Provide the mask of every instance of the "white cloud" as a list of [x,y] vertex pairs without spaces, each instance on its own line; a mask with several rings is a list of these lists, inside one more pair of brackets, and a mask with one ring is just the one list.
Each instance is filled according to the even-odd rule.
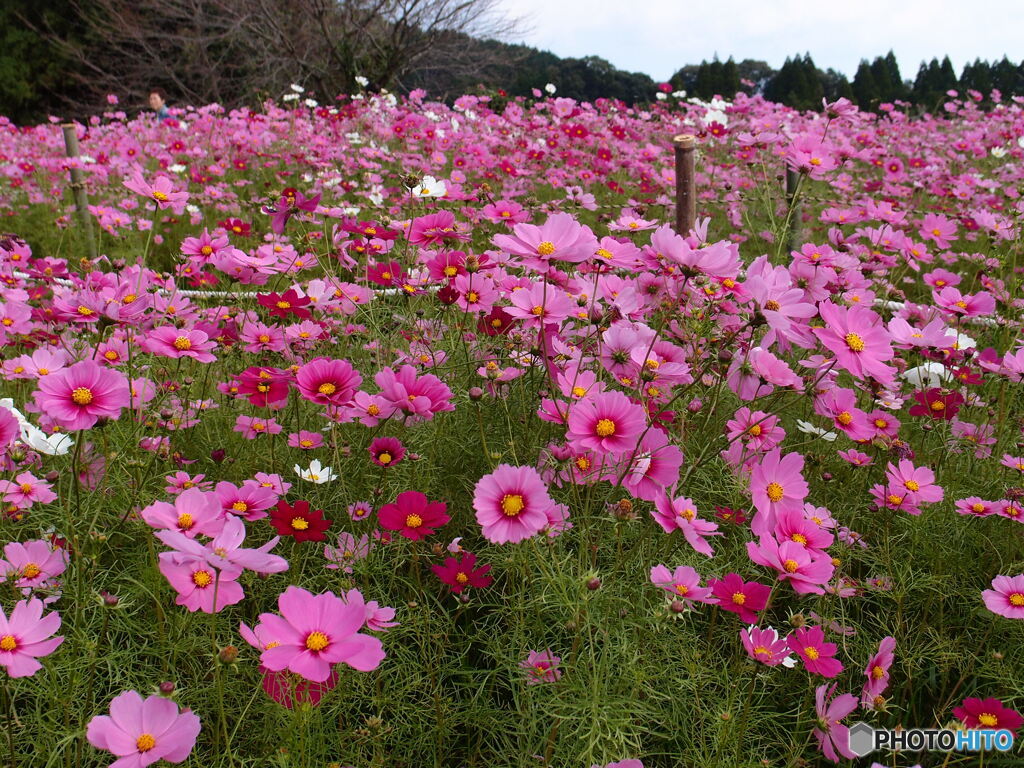
[[526,17],[532,28],[520,40],[562,56],[598,55],[625,70],[646,72],[656,80],[665,80],[681,66],[717,55],[724,61],[727,57],[761,59],[778,68],[787,56],[809,52],[819,68],[835,68],[852,77],[860,60],[895,51],[904,79],[913,79],[921,61],[948,54],[959,74],[965,62],[979,58],[995,60],[1008,53],[1015,62],[1020,55],[1019,38],[1020,0],[975,0],[969,3],[949,0],[866,0],[853,4],[807,0],[697,0],[641,0],[631,3],[609,0],[507,0],[509,12]]

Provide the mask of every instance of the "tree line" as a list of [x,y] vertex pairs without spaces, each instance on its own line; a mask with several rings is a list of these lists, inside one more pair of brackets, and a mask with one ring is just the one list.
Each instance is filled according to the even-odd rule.
[[862,61],[851,81],[841,72],[817,67],[809,54],[788,58],[778,70],[760,60],[713,60],[680,67],[667,84],[657,83],[647,74],[620,70],[601,57],[565,58],[529,46],[504,42],[519,28],[518,20],[501,15],[500,0],[216,0],[5,0],[0,5],[0,113],[23,125],[53,116],[82,118],[107,108],[106,93],[116,93],[127,110],[143,108],[149,88],[162,87],[175,103],[218,103],[232,107],[282,95],[296,82],[326,102],[339,93],[355,93],[364,77],[371,87],[403,92],[422,87],[435,98],[451,100],[464,93],[484,92],[497,97],[529,96],[547,83],[556,84],[558,94],[587,102],[606,97],[632,104],[650,103],[665,90],[708,99],[716,95],[728,98],[741,91],[802,109],[820,109],[822,101],[846,97],[867,111],[895,101],[909,102],[921,111],[939,112],[949,90],[1024,95],[1024,62],[974,60],[957,75],[948,57],[922,63],[914,80],[904,80],[893,53]]

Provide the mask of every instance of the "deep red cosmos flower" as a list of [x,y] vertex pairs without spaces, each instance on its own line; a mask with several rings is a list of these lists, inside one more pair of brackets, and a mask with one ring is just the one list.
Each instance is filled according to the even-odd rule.
[[919,404],[910,408],[909,413],[913,416],[927,416],[933,419],[952,420],[959,411],[959,406],[965,402],[965,398],[956,392],[935,388],[913,393],[914,398]]
[[379,523],[383,528],[399,532],[403,537],[413,540],[423,539],[448,522],[450,518],[446,513],[446,504],[442,502],[430,502],[423,493],[416,491],[406,491],[399,494],[395,502],[384,506],[378,512]]
[[258,303],[270,310],[269,315],[283,318],[291,315],[305,320],[312,316],[311,310],[304,308],[312,302],[308,296],[300,296],[293,287],[282,294],[275,292],[264,294],[257,294]]
[[492,565],[484,565],[476,568],[476,554],[465,552],[460,558],[450,557],[445,559],[443,565],[434,565],[430,568],[440,580],[451,587],[451,591],[457,594],[469,587],[481,588],[490,585],[494,579],[486,574]]
[[379,466],[387,467],[393,466],[401,461],[404,457],[406,452],[404,447],[400,441],[391,437],[381,437],[373,440],[368,448],[372,461]]
[[284,536],[292,536],[297,542],[310,541],[325,541],[325,531],[331,526],[332,520],[324,519],[322,510],[311,510],[307,501],[296,501],[293,506],[281,499],[271,511],[269,520],[279,535]]
[[237,218],[230,218],[218,223],[218,226],[230,233],[244,237],[248,236],[251,232],[251,228],[249,224]]

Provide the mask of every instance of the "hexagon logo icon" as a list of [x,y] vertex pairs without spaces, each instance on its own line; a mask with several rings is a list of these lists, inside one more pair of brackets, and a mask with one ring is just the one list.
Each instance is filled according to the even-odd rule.
[[874,730],[870,725],[864,722],[859,722],[849,727],[849,750],[859,757],[863,757],[874,750],[874,740],[873,736]]

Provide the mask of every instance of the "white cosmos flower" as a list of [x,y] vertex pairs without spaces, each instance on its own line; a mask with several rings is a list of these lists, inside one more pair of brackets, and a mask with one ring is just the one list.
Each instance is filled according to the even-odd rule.
[[33,450],[48,455],[66,455],[74,442],[67,434],[59,433],[48,435],[36,426],[30,423],[20,411],[14,407],[13,400],[9,398],[0,399],[0,407],[6,408],[18,420],[20,432],[20,440]]
[[314,108],[318,106],[318,101],[311,98],[307,98],[304,102],[306,106],[310,108]]
[[364,88],[368,86],[369,82],[368,78],[361,76],[355,76],[355,82],[359,85]]
[[326,483],[337,479],[338,475],[334,473],[331,467],[324,467],[319,460],[313,460],[307,470],[303,470],[299,465],[294,465],[294,470],[301,479],[318,484]]
[[412,194],[417,197],[443,197],[447,191],[445,183],[436,179],[432,176],[425,176],[418,185],[413,188]]
[[836,432],[829,431],[822,429],[811,423],[798,419],[796,422],[798,430],[804,433],[818,436],[827,441],[835,441],[838,436]]
[[924,389],[941,387],[945,381],[952,381],[952,375],[942,363],[936,362],[928,362],[920,366],[906,370],[901,377],[915,387]]
[[544,90],[550,95],[554,95],[557,89],[555,85],[551,83],[545,84]]
[[300,95],[293,93],[289,93],[282,96],[282,100],[286,102],[297,101]]
[[1006,155],[1007,151],[1004,147],[999,146],[991,148],[991,153],[993,157],[998,158],[1002,158]]
[[294,83],[290,85],[291,90],[295,92],[296,94],[300,94],[304,92],[304,88],[300,85]]

